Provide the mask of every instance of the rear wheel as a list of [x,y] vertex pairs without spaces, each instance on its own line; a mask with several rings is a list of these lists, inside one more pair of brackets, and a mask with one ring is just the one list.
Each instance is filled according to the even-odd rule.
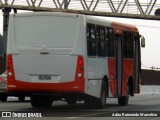
[[84,102],[87,107],[91,107],[101,109],[105,108],[106,103],[107,89],[105,82],[103,80],[102,84],[100,98],[96,98],[92,96],[86,95],[84,101]]
[[1,102],[6,102],[7,101],[7,97],[9,96],[5,95],[0,95],[0,98]]
[[43,96],[39,97],[39,102],[42,108],[43,107],[47,107],[45,108],[52,107],[53,100],[52,99],[50,96]]
[[75,97],[66,97],[65,99],[67,103],[73,105],[77,103],[77,98]]
[[40,107],[39,97],[37,96],[31,96],[30,98],[32,107]]
[[97,107],[101,109],[105,108],[106,102],[107,88],[105,83],[103,81],[101,91],[101,95],[99,99],[97,99]]
[[31,103],[32,107],[51,107],[53,102],[52,98],[49,96],[31,96],[30,99],[31,99]]
[[18,96],[19,101],[22,102],[25,100],[25,96]]
[[129,90],[130,92],[129,87],[127,87],[127,95],[122,97],[119,97],[118,100],[118,104],[122,106],[126,106],[128,104],[129,98]]
[[95,107],[94,104],[95,106],[94,100],[97,99],[92,96],[86,95],[85,94],[84,103],[86,107]]

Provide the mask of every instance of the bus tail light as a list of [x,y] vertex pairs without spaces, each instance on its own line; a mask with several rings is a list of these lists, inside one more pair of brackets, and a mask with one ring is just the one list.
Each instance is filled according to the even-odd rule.
[[78,76],[79,78],[83,76],[82,75],[81,73],[78,73]]
[[9,65],[11,62],[12,64],[12,59],[11,58],[9,59],[8,60]]
[[14,64],[11,53],[10,55],[7,55],[7,77],[6,78],[7,82],[6,80],[7,84],[7,91],[13,91],[11,90],[15,89],[15,77],[13,64]]
[[73,85],[73,88],[81,92],[84,92],[85,88],[85,84],[84,69],[84,60],[83,56],[79,55],[77,57],[77,61],[75,75],[75,81]]
[[84,77],[84,63],[83,56],[80,56],[79,54],[77,62],[77,67],[76,74],[77,72],[77,77],[80,78]]
[[7,60],[8,58],[7,63],[8,61],[7,66],[7,73],[8,77],[12,76],[13,74],[13,64],[12,55],[8,55]]
[[79,59],[78,62],[79,65],[82,65],[83,64],[83,60]]
[[13,73],[12,72],[8,72],[8,75],[11,76],[12,76]]

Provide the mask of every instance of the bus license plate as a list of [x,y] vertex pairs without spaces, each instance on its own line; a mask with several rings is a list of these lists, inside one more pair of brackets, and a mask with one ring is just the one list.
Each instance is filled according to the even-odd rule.
[[39,75],[39,80],[51,80],[51,75]]

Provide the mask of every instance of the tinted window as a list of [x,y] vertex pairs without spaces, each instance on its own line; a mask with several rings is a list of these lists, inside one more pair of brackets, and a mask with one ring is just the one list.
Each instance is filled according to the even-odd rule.
[[112,28],[110,28],[98,25],[91,24],[87,24],[87,50],[88,56],[93,56],[106,57],[106,55],[109,57],[113,57],[114,55],[114,33]]
[[125,58],[131,58],[129,59],[133,58],[133,33],[132,32],[124,31],[123,38],[123,53]]
[[96,42],[95,29],[95,25],[93,24],[87,24],[87,52],[89,56],[96,56]]
[[96,34],[97,48],[97,55],[103,57],[107,56],[106,55],[106,46],[105,33],[105,27],[101,26],[96,26]]
[[114,55],[114,34],[113,29],[109,28],[106,28],[105,32],[106,34],[107,48],[107,56],[109,57],[113,57]]

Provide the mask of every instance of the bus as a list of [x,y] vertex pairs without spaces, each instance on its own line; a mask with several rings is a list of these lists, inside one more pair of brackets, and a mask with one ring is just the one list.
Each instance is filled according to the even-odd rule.
[[118,98],[118,105],[127,105],[128,103],[129,96],[134,96],[135,93],[139,93],[140,76],[141,68],[141,57],[140,40],[141,36],[135,26],[105,20],[86,15],[69,13],[49,12],[38,12],[34,13],[23,13],[11,14],[9,20],[8,40],[7,49],[7,88],[8,92],[30,96],[32,107],[51,107],[53,102],[59,100],[65,100],[69,104],[75,104],[79,101],[84,101],[85,106],[100,108],[104,108],[106,104],[106,98]]

